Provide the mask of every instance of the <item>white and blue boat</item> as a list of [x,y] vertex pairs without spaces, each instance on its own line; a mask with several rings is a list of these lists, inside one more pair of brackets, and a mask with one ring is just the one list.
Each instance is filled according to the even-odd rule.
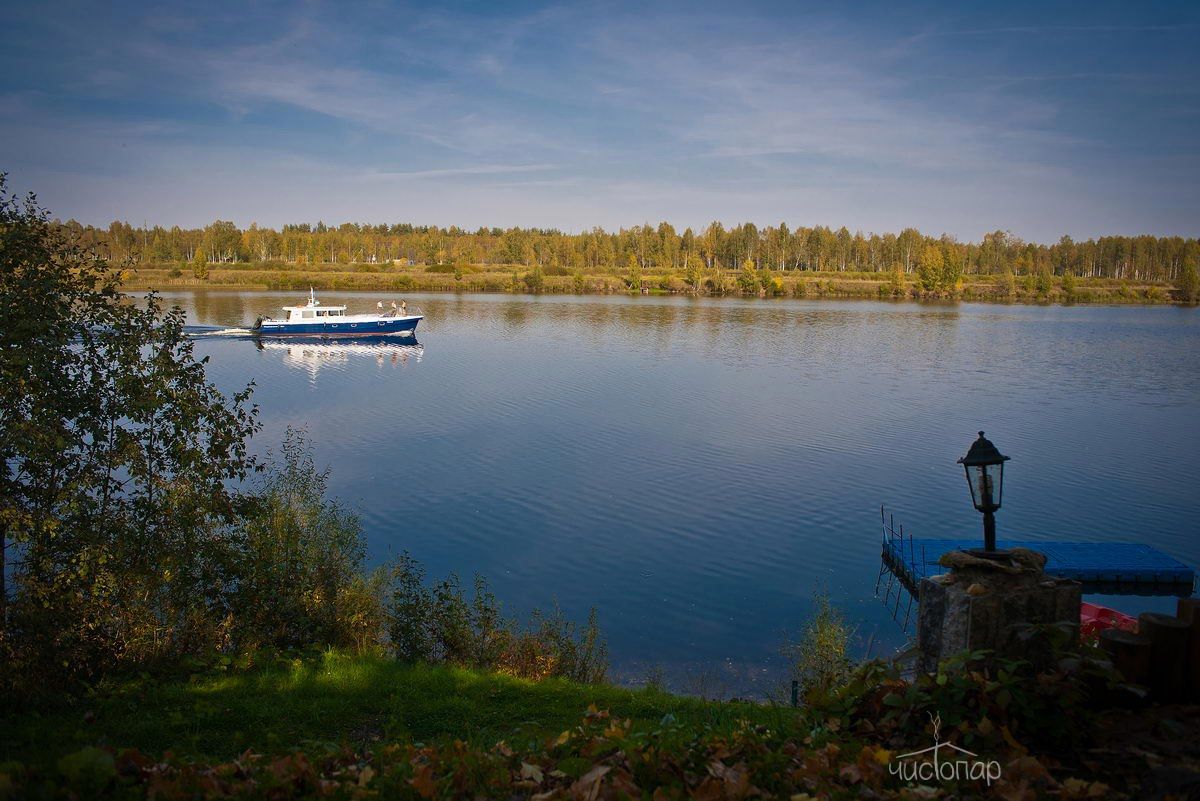
[[384,311],[382,302],[378,303],[379,313],[346,315],[346,306],[324,306],[316,299],[314,290],[310,288],[308,303],[302,306],[283,306],[286,317],[281,320],[259,317],[251,330],[253,334],[264,336],[301,336],[318,338],[373,337],[396,335],[414,336],[417,325],[424,318],[420,313],[409,314],[406,303],[402,301],[399,307],[393,302],[389,310]]

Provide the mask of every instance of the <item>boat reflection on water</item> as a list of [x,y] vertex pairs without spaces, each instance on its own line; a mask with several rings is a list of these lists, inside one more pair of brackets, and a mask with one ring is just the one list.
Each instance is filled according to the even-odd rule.
[[284,366],[306,370],[314,380],[322,368],[339,369],[354,361],[374,359],[379,367],[402,367],[421,360],[425,348],[413,336],[400,339],[391,336],[373,338],[360,338],[353,341],[342,341],[320,338],[259,339],[256,346],[263,351],[281,352]]

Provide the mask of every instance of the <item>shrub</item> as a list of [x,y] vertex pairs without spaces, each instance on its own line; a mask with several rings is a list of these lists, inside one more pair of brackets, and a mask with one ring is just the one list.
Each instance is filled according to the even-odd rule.
[[760,282],[759,273],[752,260],[746,259],[743,263],[737,279],[739,289],[744,293],[749,294],[757,294],[760,290]]
[[785,645],[782,652],[791,665],[792,678],[799,682],[802,694],[807,700],[823,696],[844,684],[850,673],[851,665],[848,655],[848,648],[852,632],[847,627],[839,611],[832,604],[826,593],[817,593],[813,595],[814,612],[805,625],[801,639],[798,643]]
[[1042,269],[1037,272],[1035,276],[1034,287],[1037,294],[1043,298],[1048,295],[1052,288],[1052,282],[1051,275],[1048,270]]
[[540,293],[544,289],[545,281],[543,270],[540,266],[535,266],[533,270],[525,274],[523,278],[523,282],[525,290],[534,294]]
[[403,661],[437,663],[499,671],[526,678],[564,677],[583,682],[601,682],[607,674],[607,649],[600,636],[594,609],[583,628],[568,620],[556,606],[548,616],[534,610],[529,625],[523,629],[502,614],[501,607],[483,577],[475,576],[471,598],[467,597],[457,576],[453,574],[429,587],[422,566],[405,553],[390,568],[391,591],[386,614],[389,645],[395,656]]
[[890,275],[888,282],[879,286],[879,295],[894,298],[902,298],[907,296],[907,287],[904,273],[900,265],[896,264]]
[[935,716],[954,741],[972,750],[1001,753],[1009,746],[1064,752],[1083,747],[1088,741],[1104,696],[1122,682],[1105,655],[1096,647],[1079,647],[1073,626],[1029,626],[1022,636],[1035,640],[1030,651],[1043,654],[1036,662],[998,658],[986,651],[965,652],[944,660],[936,673],[911,675],[900,662],[873,661],[856,668],[841,687],[817,702],[822,714],[844,719],[848,725],[861,720],[870,720],[877,735],[894,745],[909,744],[922,738],[929,723]]
[[1000,296],[1007,299],[1013,299],[1016,295],[1016,279],[1011,270],[1005,270],[1000,279],[999,286],[999,292]]
[[1181,272],[1178,285],[1183,301],[1190,304],[1195,304],[1200,298],[1200,275],[1195,264],[1188,263],[1184,266]]
[[1061,287],[1063,291],[1066,302],[1070,303],[1075,302],[1078,298],[1077,280],[1075,275],[1069,271],[1065,271],[1061,278]]
[[255,494],[251,497],[239,534],[237,567],[230,579],[236,587],[231,601],[235,649],[244,650],[267,646],[286,649],[316,644],[360,648],[378,639],[381,612],[372,607],[372,598],[378,599],[378,580],[363,576],[365,542],[357,516],[326,496],[328,473],[317,469],[303,432],[289,428],[278,453],[272,455]]
[[195,279],[206,280],[209,274],[208,260],[203,250],[198,248],[195,252],[192,262],[192,268]]

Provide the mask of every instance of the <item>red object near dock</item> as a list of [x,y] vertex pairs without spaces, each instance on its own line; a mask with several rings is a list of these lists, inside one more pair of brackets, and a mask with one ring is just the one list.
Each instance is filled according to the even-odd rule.
[[1081,626],[1080,631],[1081,637],[1095,637],[1103,630],[1112,628],[1137,631],[1137,619],[1112,609],[1087,602],[1081,603],[1080,620]]

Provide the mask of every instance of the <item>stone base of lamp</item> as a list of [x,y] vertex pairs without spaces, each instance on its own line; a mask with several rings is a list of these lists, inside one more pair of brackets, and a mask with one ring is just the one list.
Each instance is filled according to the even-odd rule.
[[995,551],[984,558],[962,550],[945,554],[939,562],[950,570],[945,574],[926,578],[920,582],[917,638],[921,669],[933,672],[942,659],[967,650],[987,649],[1000,657],[1025,659],[1039,663],[1045,656],[1046,640],[1022,635],[1029,624],[1067,624],[1076,638],[1080,619],[1081,585],[1077,582],[1045,576],[1045,555],[1024,549],[1014,549],[998,559]]

